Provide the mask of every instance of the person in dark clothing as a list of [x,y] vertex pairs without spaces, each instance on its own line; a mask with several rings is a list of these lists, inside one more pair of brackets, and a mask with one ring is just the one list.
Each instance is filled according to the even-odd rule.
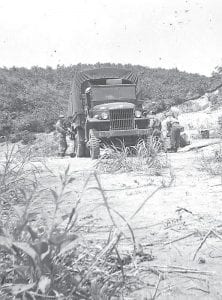
[[178,120],[174,115],[173,112],[170,111],[167,116],[167,118],[163,121],[162,125],[163,129],[163,135],[165,138],[169,137],[170,139],[170,149],[167,150],[170,152],[177,152],[178,149],[180,145],[180,135],[181,127]]
[[65,117],[62,115],[60,115],[58,120],[55,126],[57,133],[58,137],[59,147],[58,155],[62,157],[64,157],[67,149],[67,140],[66,142],[67,129],[65,125]]
[[170,135],[171,149],[172,152],[177,152],[178,149],[180,145],[180,139],[181,125],[180,127],[179,122],[174,122],[171,127]]

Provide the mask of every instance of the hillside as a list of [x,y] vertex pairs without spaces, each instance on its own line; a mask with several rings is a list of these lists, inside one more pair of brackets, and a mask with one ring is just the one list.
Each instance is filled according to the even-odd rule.
[[139,76],[139,83],[140,97],[145,101],[148,108],[157,112],[162,111],[173,105],[182,103],[188,99],[197,97],[202,95],[207,91],[216,87],[220,82],[220,76],[207,77],[196,74],[191,74],[174,69],[168,70],[147,68],[142,66],[105,64],[98,63],[94,65],[79,64],[67,67],[63,66],[59,66],[55,69],[49,68],[32,67],[31,69],[13,67],[9,69],[5,68],[0,68],[0,108],[1,112],[0,119],[0,135],[13,134],[25,131],[34,132],[38,132],[49,131],[53,129],[53,125],[59,113],[66,113],[71,83],[73,75],[77,70],[81,70],[100,67],[115,67],[132,69]]

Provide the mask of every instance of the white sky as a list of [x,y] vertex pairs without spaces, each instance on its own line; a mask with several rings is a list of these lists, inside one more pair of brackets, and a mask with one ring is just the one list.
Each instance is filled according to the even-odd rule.
[[222,0],[80,0],[0,0],[0,66],[19,66],[30,67],[34,65],[56,67],[57,63],[67,65],[81,63],[109,62],[138,64],[150,67],[172,68],[176,67],[181,70],[203,74],[210,75],[216,66],[222,64]]

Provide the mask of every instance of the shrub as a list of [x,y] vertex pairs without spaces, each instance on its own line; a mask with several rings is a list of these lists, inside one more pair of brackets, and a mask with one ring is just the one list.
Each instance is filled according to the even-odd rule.
[[199,161],[200,168],[204,171],[205,171],[212,175],[221,175],[222,177],[222,150],[221,146],[217,149],[215,149],[206,155],[207,154],[202,153],[201,157]]
[[30,144],[34,142],[36,138],[35,134],[34,134],[31,132],[27,131],[23,131],[22,133],[21,131],[21,140],[22,144],[26,145],[29,144]]
[[[64,283],[64,277],[70,283],[75,283],[75,277],[64,264],[67,252],[75,246],[71,243],[77,239],[77,235],[69,233],[76,221],[75,209],[73,209],[70,215],[66,217],[66,227],[62,230],[56,222],[56,219],[59,205],[65,191],[66,186],[72,182],[73,178],[68,175],[68,169],[61,178],[61,189],[60,194],[53,190],[51,191],[55,204],[52,223],[47,232],[46,227],[43,232],[39,230],[32,225],[33,221],[36,217],[36,214],[31,212],[31,206],[36,197],[39,190],[37,181],[33,182],[32,188],[28,190],[24,185],[22,189],[21,180],[18,185],[20,188],[24,205],[17,208],[7,196],[8,187],[7,182],[13,179],[10,170],[14,168],[13,155],[11,151],[6,160],[5,171],[1,175],[2,180],[0,186],[4,192],[2,196],[3,200],[2,206],[5,206],[5,202],[13,208],[16,215],[16,219],[10,231],[6,223],[0,225],[0,249],[1,247],[0,258],[4,257],[3,262],[1,259],[1,268],[0,275],[2,288],[1,289],[1,299],[10,299],[7,297],[16,297],[16,299],[23,299],[27,297],[31,298],[36,296],[47,295],[56,297],[60,296],[59,290]],[[24,172],[24,162],[21,162],[17,168]],[[11,222],[12,211],[10,211],[9,218]],[[15,179],[21,179],[17,173]]]
[[18,119],[14,120],[14,127],[15,131],[20,132],[24,131],[28,130],[27,131],[36,133],[40,132],[44,132],[45,129],[44,124],[41,120],[39,120],[35,119],[35,117],[31,115],[32,116],[27,115],[29,116],[25,116],[21,119]]
[[21,132],[17,132],[15,133],[10,135],[9,140],[12,143],[16,143],[20,141],[23,145],[27,145],[33,143],[35,141],[36,137],[34,133],[30,132],[27,130]]
[[12,120],[10,115],[9,114],[5,112],[1,112],[0,117],[0,135],[3,136],[7,136],[11,133],[13,128],[12,124]]
[[16,143],[20,141],[21,139],[21,133],[13,133],[15,134],[11,134],[9,137],[9,141],[12,143]]

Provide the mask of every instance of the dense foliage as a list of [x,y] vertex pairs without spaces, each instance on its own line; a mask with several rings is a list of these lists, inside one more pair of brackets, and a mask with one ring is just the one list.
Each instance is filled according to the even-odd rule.
[[49,68],[32,67],[31,69],[13,67],[9,69],[5,68],[0,68],[0,135],[5,135],[9,134],[14,135],[14,140],[19,133],[51,131],[59,113],[65,113],[67,109],[70,89],[73,76],[76,70],[82,70],[100,67],[114,67],[131,69],[138,74],[139,82],[140,97],[145,101],[148,108],[157,111],[164,110],[172,105],[181,103],[193,97],[197,97],[218,84],[220,77],[215,75],[210,78],[196,74],[190,74],[174,69],[169,70],[161,69],[153,69],[140,66],[127,65],[103,64],[98,63],[94,65],[79,64],[67,67],[63,66],[59,66],[55,69]]

